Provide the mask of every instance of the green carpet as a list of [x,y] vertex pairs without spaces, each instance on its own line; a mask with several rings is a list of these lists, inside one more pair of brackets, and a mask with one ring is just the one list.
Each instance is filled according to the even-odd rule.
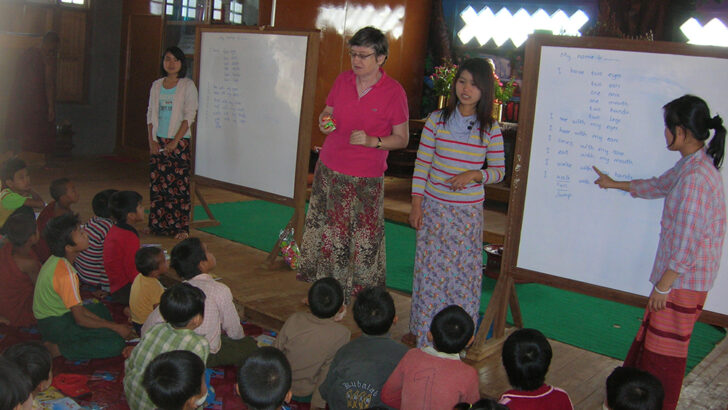
[[[549,338],[617,359],[624,359],[640,324],[643,313],[643,309],[538,284],[522,284],[516,286],[525,326],[539,329]],[[252,201],[215,204],[209,205],[221,225],[200,230],[268,252],[273,248],[280,232],[292,217],[293,208],[277,204],[258,200]],[[387,287],[411,293],[415,245],[415,232],[411,227],[389,222],[385,222],[387,254]],[[687,368],[688,372],[704,358],[725,335],[724,329],[697,322],[690,344]],[[494,288],[494,280],[486,278],[483,285],[483,296],[481,302],[481,312],[485,310]],[[195,211],[195,215],[204,215],[204,211],[199,206]]]

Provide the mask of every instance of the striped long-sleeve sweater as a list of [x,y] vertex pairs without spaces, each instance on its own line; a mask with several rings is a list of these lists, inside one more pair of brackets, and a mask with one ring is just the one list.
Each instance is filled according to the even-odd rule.
[[[463,117],[456,108],[446,124],[441,119],[442,111],[435,111],[428,118],[422,133],[413,175],[412,195],[425,196],[441,202],[456,205],[464,205],[478,203],[484,201],[484,191],[483,184],[490,184],[502,181],[505,174],[505,160],[502,133],[496,121],[490,130],[484,130],[481,141],[479,124],[474,116]],[[482,183],[471,183],[466,188],[456,192],[451,190],[450,185],[444,182],[454,176],[470,170],[480,170],[485,162],[488,166],[484,170],[484,179]]]

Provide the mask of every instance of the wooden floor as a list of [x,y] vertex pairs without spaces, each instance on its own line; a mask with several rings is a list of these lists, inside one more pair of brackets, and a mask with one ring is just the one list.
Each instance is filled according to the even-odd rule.
[[[264,270],[260,266],[268,254],[243,245],[194,230],[191,235],[200,237],[217,257],[218,266],[214,273],[222,277],[224,283],[230,287],[244,317],[253,322],[277,330],[289,315],[306,307],[300,302],[307,292],[308,284],[296,281],[294,272],[281,264],[272,270]],[[145,162],[120,162],[108,159],[94,158],[80,159],[64,162],[62,170],[49,172],[40,168],[39,158],[29,158],[32,185],[45,199],[49,201],[48,187],[51,180],[63,176],[74,181],[82,199],[74,208],[85,221],[92,214],[90,200],[96,192],[109,188],[138,190],[148,202],[148,170]],[[577,409],[600,409],[604,394],[605,379],[614,367],[620,365],[619,361],[551,340],[554,356],[546,382],[565,389],[570,395]],[[728,342],[724,341],[685,379],[680,409],[726,409],[728,402]],[[494,398],[509,387],[498,355],[473,364],[479,371],[481,395]],[[399,220],[409,212],[409,186],[401,180],[387,178],[386,189],[385,214],[394,216]],[[393,291],[399,320],[392,330],[392,335],[396,340],[406,333],[410,307],[410,296]],[[203,194],[210,203],[225,202],[250,199],[238,194],[202,187]],[[159,243],[168,250],[176,243],[169,238],[142,236],[142,243]],[[504,232],[505,218],[501,215],[486,214],[486,225],[499,225]],[[350,314],[343,321],[356,336],[360,333]]]

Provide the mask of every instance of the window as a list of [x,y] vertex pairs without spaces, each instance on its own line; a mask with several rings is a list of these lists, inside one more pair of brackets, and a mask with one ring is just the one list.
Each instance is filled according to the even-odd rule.
[[63,5],[78,6],[83,7],[89,7],[89,1],[91,0],[58,0],[58,4]]
[[728,29],[724,23],[718,18],[714,18],[704,25],[694,18],[690,18],[679,27],[688,40],[688,44],[708,45],[728,47]]
[[526,2],[522,1],[508,2],[499,1],[487,2],[478,2],[474,1],[468,3],[461,9],[456,11],[457,17],[455,35],[462,45],[468,44],[474,38],[480,46],[484,46],[492,40],[496,47],[500,47],[510,40],[516,48],[521,46],[530,34],[537,30],[545,30],[557,35],[581,36],[580,30],[590,19],[588,14],[595,13],[588,1],[584,4],[575,4],[571,2],[560,5],[555,3],[549,7],[543,6],[543,2]]
[[242,0],[214,0],[213,2],[212,21],[227,24],[244,24],[243,13],[243,4]]

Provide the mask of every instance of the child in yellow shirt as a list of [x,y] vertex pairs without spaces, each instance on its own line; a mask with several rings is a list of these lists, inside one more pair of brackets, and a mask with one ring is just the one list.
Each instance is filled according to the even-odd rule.
[[140,274],[136,276],[131,286],[130,293],[129,304],[131,315],[132,323],[138,334],[141,330],[141,327],[149,315],[160,302],[164,288],[157,278],[168,271],[168,264],[162,249],[155,247],[142,247],[136,252],[135,259],[135,265]]

